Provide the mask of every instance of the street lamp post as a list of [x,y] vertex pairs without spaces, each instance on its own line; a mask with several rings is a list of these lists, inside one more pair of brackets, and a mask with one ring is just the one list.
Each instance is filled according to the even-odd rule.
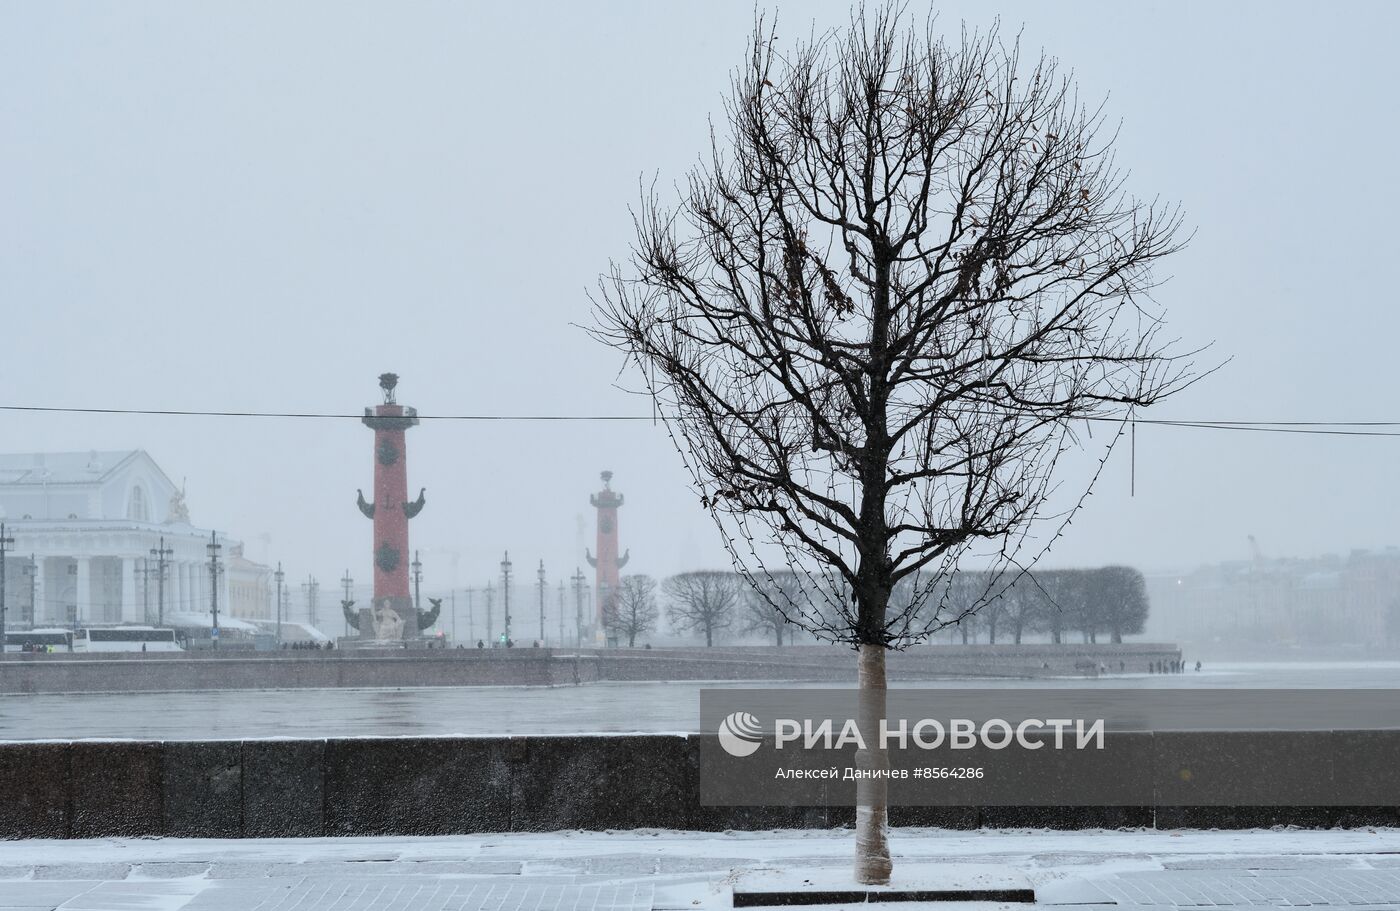
[[309,622],[311,627],[319,632],[319,581],[312,575],[308,575],[308,581],[302,584],[302,589],[306,599]]
[[508,551],[506,551],[500,565],[502,573],[504,622],[504,639],[506,646],[510,647],[512,643],[511,634],[510,595],[510,584],[512,563],[509,558]]
[[142,618],[143,622],[149,624],[151,620],[149,609],[149,582],[153,569],[150,565],[149,558],[141,558],[141,568],[135,571],[141,576],[142,582],[142,605],[143,609]]
[[541,558],[537,574],[538,579],[540,644],[543,648],[545,641],[545,602],[546,572]]
[[285,574],[279,560],[274,576],[276,588],[276,640],[279,648],[282,643],[283,595]]
[[583,595],[586,578],[580,568],[576,568],[576,572],[572,578],[574,589],[576,605],[576,647],[581,649],[582,639]]
[[420,595],[421,575],[422,565],[419,559],[419,552],[415,550],[414,555],[414,559],[410,565],[413,572],[414,588],[414,606],[416,610],[421,610],[421,600]]
[[213,648],[217,649],[219,644],[218,603],[219,576],[222,571],[219,561],[219,553],[221,546],[217,541],[217,532],[211,532],[210,542],[206,547],[209,557],[209,563],[211,582],[211,636]]
[[6,618],[6,580],[5,569],[6,555],[9,549],[15,542],[13,538],[6,535],[5,525],[0,522],[0,652],[3,652],[6,636],[5,624]]
[[167,547],[161,535],[157,548],[150,549],[150,555],[157,559],[156,574],[158,585],[158,619],[157,626],[163,627],[165,581],[167,572],[167,561],[173,554],[173,549]]
[[348,639],[349,636],[349,621],[347,613],[352,603],[353,583],[353,579],[348,568],[341,580],[343,591],[342,618],[343,620],[344,634]]

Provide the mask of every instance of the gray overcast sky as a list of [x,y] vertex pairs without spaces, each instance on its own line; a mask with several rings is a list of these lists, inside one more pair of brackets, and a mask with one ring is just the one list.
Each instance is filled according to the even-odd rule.
[[[586,291],[611,257],[625,254],[640,174],[678,178],[700,150],[752,21],[753,3],[19,3],[0,4],[0,402],[67,406],[354,411],[377,400],[380,371],[401,373],[400,400],[425,412],[647,413],[646,403],[612,388],[619,360],[570,325],[587,319]],[[1182,201],[1198,233],[1159,295],[1177,334],[1235,359],[1221,373],[1156,410],[1155,418],[1400,420],[1392,353],[1400,328],[1389,269],[1395,245],[1396,4],[996,3],[1005,30],[1061,59],[1123,124],[1118,150],[1136,192]],[[1245,556],[1251,532],[1271,556],[1398,544],[1397,439],[1355,439],[1142,428],[1138,434],[1136,498],[1128,498],[1128,459],[1119,457],[1049,563],[1128,561],[1149,568]],[[409,435],[410,485],[429,488],[428,507],[412,526],[433,586],[485,583],[507,546],[525,568],[543,556],[552,573],[581,563],[579,523],[603,467],[627,497],[620,524],[636,570],[660,574],[725,560],[661,429],[640,425],[430,424]],[[371,486],[371,433],[356,422],[1,415],[0,451],[147,448],[176,480],[187,476],[193,520],[247,539],[251,557],[282,559],[295,578],[369,574],[370,525],[354,509],[355,488]],[[780,37],[845,23],[846,2],[783,3]],[[942,27],[989,24],[988,3],[939,3]],[[450,576],[442,550],[458,552],[457,580]]]

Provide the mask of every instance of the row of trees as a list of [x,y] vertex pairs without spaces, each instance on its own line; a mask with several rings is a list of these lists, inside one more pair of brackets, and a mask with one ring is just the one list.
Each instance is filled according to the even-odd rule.
[[[988,642],[1021,642],[1026,635],[1047,635],[1056,644],[1077,633],[1086,642],[1097,642],[1102,635],[1114,642],[1143,631],[1149,607],[1144,578],[1138,570],[1118,565],[1101,568],[1046,570],[1008,580],[993,572],[957,571],[943,585],[938,597],[910,607],[907,602],[922,594],[920,582],[912,579],[892,592],[890,611],[938,610],[964,619],[956,626],[964,643],[985,634]],[[638,637],[658,629],[663,607],[670,629],[678,634],[702,636],[709,647],[721,636],[737,633],[770,637],[780,647],[798,628],[774,605],[795,603],[811,594],[803,592],[804,579],[792,571],[771,574],[753,585],[742,575],[732,571],[706,570],[676,574],[659,585],[652,577],[639,574],[626,576],[604,607],[604,624],[611,636],[634,647]],[[849,599],[849,592],[825,592],[814,600],[814,610],[820,611],[826,603]]]

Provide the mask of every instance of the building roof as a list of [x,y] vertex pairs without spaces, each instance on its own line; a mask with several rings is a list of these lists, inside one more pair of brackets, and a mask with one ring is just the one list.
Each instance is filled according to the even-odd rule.
[[[165,611],[164,618],[166,626],[180,628],[212,629],[212,616],[206,612],[180,611]],[[257,632],[261,628],[243,619],[229,616],[221,611],[219,623],[221,629],[235,629],[250,632]]]
[[0,454],[0,485],[83,484],[98,484],[110,477],[121,467],[130,461],[147,454],[142,450],[99,451],[91,450],[85,452],[21,453]]
[[[332,641],[331,637],[308,623],[299,621],[283,620],[281,623],[283,640],[304,641],[309,640],[323,642]],[[275,619],[259,618],[242,618],[244,622],[254,625],[264,632],[276,632],[278,624]]]

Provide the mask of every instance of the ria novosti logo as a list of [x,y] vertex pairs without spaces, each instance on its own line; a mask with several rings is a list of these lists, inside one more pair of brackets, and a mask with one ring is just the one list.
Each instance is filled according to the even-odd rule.
[[717,735],[720,744],[724,750],[732,756],[740,758],[749,756],[760,748],[762,737],[762,728],[757,718],[748,712],[736,711],[725,717],[718,727]]
[[[999,751],[1013,745],[1027,750],[1050,749],[1104,749],[1105,720],[1072,718],[1022,719],[1015,723],[996,718],[979,722],[965,718],[941,719],[923,718],[911,724],[905,718],[893,723],[887,719],[879,719],[876,748],[885,749],[968,750],[978,747]],[[772,738],[776,750],[794,746],[800,749],[840,749],[849,747],[866,750],[865,740],[855,720],[774,719]],[[729,755],[739,758],[750,756],[759,750],[766,732],[755,716],[745,711],[735,711],[724,717],[717,729],[718,742]]]

